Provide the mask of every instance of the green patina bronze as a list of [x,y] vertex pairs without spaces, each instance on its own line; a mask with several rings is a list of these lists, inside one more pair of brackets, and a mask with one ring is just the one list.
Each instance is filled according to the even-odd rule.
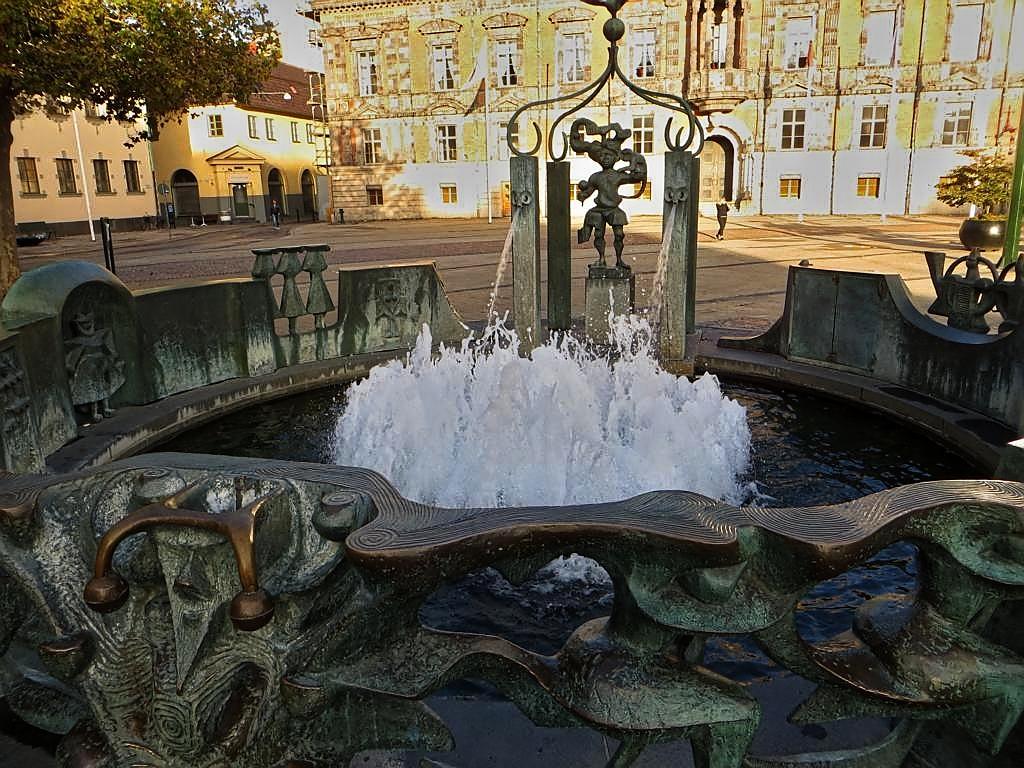
[[[168,454],[135,459],[66,477],[8,479],[0,489],[0,586],[4,695],[12,709],[32,724],[65,735],[61,750],[65,766],[221,767],[336,766],[366,748],[451,748],[447,728],[420,700],[452,680],[467,677],[488,679],[540,726],[593,728],[621,741],[609,766],[631,766],[652,743],[689,738],[699,767],[900,766],[922,728],[934,720],[957,724],[984,753],[997,754],[1024,708],[1024,661],[985,636],[986,623],[1000,606],[1024,596],[1024,485],[1005,481],[948,481],[917,484],[829,507],[782,509],[731,506],[686,492],[655,492],[617,503],[561,507],[451,510],[404,500],[383,478],[365,469]],[[542,562],[573,551],[593,557],[611,573],[616,596],[610,616],[583,624],[553,657],[529,652],[500,637],[435,631],[420,624],[418,609],[439,585],[491,564],[513,579],[526,577]],[[703,643],[714,635],[748,635],[777,663],[819,686],[791,717],[807,723],[871,715],[898,718],[899,724],[885,740],[858,750],[771,758],[747,755],[761,712],[748,690],[701,665]],[[917,595],[877,597],[862,604],[848,631],[826,646],[809,646],[796,631],[801,595],[900,539],[919,544],[923,586]]]

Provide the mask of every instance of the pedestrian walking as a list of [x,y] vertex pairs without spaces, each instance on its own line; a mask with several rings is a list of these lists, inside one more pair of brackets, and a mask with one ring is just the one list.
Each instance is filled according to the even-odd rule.
[[719,227],[716,237],[717,240],[723,240],[729,211],[729,204],[723,196],[716,205],[717,219]]
[[280,228],[281,216],[281,209],[277,199],[272,199],[271,206],[271,219],[273,227],[276,229]]

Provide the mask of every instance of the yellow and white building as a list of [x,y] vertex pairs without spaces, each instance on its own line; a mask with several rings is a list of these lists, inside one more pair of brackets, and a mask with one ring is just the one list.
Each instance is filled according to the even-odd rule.
[[[710,137],[702,157],[701,204],[708,209],[723,195],[748,213],[917,213],[949,210],[935,199],[935,183],[962,159],[961,150],[1013,144],[1024,87],[1024,4],[1010,0],[629,0],[619,13],[628,28],[621,49],[627,71],[644,88],[681,94],[694,105]],[[606,60],[606,44],[600,32],[607,13],[576,0],[451,0],[434,4],[406,0],[311,0],[308,14],[320,23],[334,164],[331,168],[332,194],[354,219],[501,214],[508,211],[508,168],[504,132],[514,110],[525,102],[570,93],[597,75]],[[609,97],[602,93],[582,115],[602,123],[613,121],[633,130],[633,141],[648,157],[652,197],[626,202],[628,212],[657,213],[661,211],[663,134],[668,115],[616,86]],[[515,128],[523,143],[532,142],[531,121],[545,129],[557,113],[552,107],[529,114]],[[594,168],[585,158],[572,158],[574,179],[586,177]]]
[[89,105],[86,109],[64,110],[55,107],[22,115],[14,121],[10,171],[14,189],[14,212],[18,230],[23,233],[47,231],[57,234],[76,234],[88,232],[90,221],[109,216],[119,228],[134,228],[151,223],[156,211],[152,171],[147,145],[144,141],[127,146],[139,132],[138,126],[107,121],[100,107]]
[[324,170],[328,162],[324,156],[324,122],[314,112],[310,75],[297,67],[279,63],[261,91],[251,96],[247,104],[231,102],[192,108],[180,121],[166,124],[152,147],[162,216],[170,205],[178,223],[268,221],[271,201],[277,199],[285,219],[326,219],[330,203]]

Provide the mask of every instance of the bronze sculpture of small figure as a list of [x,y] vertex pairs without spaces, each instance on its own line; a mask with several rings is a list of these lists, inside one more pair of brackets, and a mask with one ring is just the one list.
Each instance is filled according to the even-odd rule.
[[124,362],[117,354],[112,333],[109,329],[97,329],[93,313],[80,312],[72,320],[73,336],[66,341],[66,351],[65,364],[69,379],[72,403],[76,406],[88,406],[90,421],[95,422],[114,413],[109,404],[109,398],[125,383]]
[[[591,120],[580,118],[574,121],[570,130],[570,147],[577,152],[584,152],[602,168],[577,185],[577,199],[583,202],[596,193],[595,205],[586,213],[583,226],[578,232],[579,243],[588,242],[593,234],[598,257],[593,266],[605,267],[605,229],[608,224],[613,230],[616,268],[628,269],[622,259],[624,240],[624,227],[629,221],[620,206],[624,196],[619,193],[619,187],[625,185],[646,184],[647,178],[646,162],[643,156],[632,150],[622,148],[622,144],[633,132],[615,123],[605,126],[598,126]],[[586,135],[601,137],[598,141],[587,141]],[[621,169],[614,167],[620,162],[626,162],[627,166]]]

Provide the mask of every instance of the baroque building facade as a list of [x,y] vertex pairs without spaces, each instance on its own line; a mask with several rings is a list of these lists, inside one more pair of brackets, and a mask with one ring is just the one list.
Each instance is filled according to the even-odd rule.
[[[723,197],[742,213],[917,213],[949,211],[935,199],[935,184],[970,148],[1013,147],[1024,90],[1024,5],[1012,0],[632,0],[619,11],[627,29],[620,55],[629,75],[644,88],[683,95],[694,105],[709,138],[701,158],[701,206],[707,212]],[[513,112],[526,102],[573,93],[600,73],[607,56],[600,30],[607,13],[572,0],[414,2],[410,0],[312,0],[308,13],[320,23],[333,158],[331,177],[333,205],[344,207],[350,219],[509,214],[507,128]],[[632,146],[648,156],[651,183],[644,196],[626,203],[629,213],[660,213],[663,134],[669,116],[615,85],[579,113],[600,123],[617,122],[633,131]],[[533,122],[544,131],[560,112],[550,107],[526,112],[512,129],[522,145],[533,144]],[[572,157],[572,179],[585,178],[591,171],[588,159]]]

